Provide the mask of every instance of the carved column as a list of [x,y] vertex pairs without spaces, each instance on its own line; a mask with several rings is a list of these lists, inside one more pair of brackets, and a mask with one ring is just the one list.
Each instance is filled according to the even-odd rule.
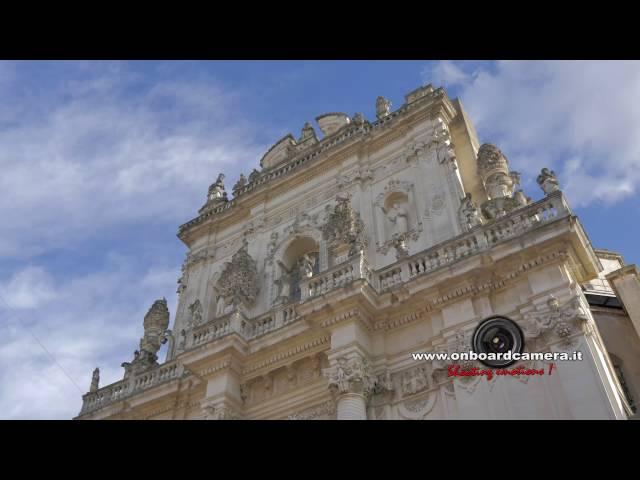
[[356,351],[333,359],[332,366],[325,371],[330,386],[336,397],[338,420],[367,420],[367,400],[371,393],[375,384],[375,378],[371,375],[368,363],[364,356]]

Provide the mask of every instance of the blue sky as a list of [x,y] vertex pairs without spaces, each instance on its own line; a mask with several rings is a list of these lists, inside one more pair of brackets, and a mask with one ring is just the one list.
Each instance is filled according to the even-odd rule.
[[[376,96],[383,95],[399,108],[406,93],[425,83],[446,87],[451,97],[460,96],[483,142],[496,142],[522,176],[525,193],[537,200],[541,195],[534,178],[543,165],[555,169],[570,203],[585,226],[594,246],[621,252],[628,263],[638,263],[640,195],[640,62],[572,62],[326,61],[146,62],[0,62],[0,217],[0,418],[71,418],[79,412],[82,394],[88,389],[93,368],[101,366],[102,386],[122,378],[121,362],[130,360],[142,332],[142,317],[155,298],[166,297],[174,314],[176,282],[186,250],[175,236],[178,225],[194,217],[204,201],[207,187],[222,170],[230,187],[242,172],[249,173],[269,146],[288,132],[298,135],[304,122],[330,111],[359,112],[373,120]],[[58,362],[57,366],[38,343],[36,337]]]

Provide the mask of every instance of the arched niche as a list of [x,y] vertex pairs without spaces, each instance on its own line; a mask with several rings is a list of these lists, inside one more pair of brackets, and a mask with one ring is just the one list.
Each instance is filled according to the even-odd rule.
[[409,236],[421,231],[422,226],[419,219],[413,185],[411,182],[395,180],[391,180],[384,189],[377,197],[374,203],[376,207],[376,222],[378,233],[378,241],[380,245],[390,242],[395,236]]
[[320,232],[314,229],[308,229],[286,237],[275,250],[273,264],[271,268],[269,285],[270,291],[269,297],[271,302],[282,303],[299,300],[300,296],[300,282],[305,276],[317,274],[326,267],[326,248]]

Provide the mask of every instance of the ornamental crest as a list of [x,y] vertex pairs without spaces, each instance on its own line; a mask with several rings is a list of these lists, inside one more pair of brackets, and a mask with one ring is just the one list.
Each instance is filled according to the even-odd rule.
[[349,254],[352,255],[363,249],[366,245],[366,239],[364,235],[364,225],[358,213],[351,207],[349,196],[340,196],[336,198],[338,204],[332,209],[327,205],[327,215],[325,223],[321,228],[324,237],[328,242],[334,246],[344,244],[348,244],[350,248]]
[[256,261],[248,254],[248,242],[244,238],[243,245],[232,257],[231,262],[227,262],[216,284],[216,288],[220,295],[226,299],[231,299],[233,303],[237,305],[242,302],[252,303],[256,300],[259,290],[257,267]]

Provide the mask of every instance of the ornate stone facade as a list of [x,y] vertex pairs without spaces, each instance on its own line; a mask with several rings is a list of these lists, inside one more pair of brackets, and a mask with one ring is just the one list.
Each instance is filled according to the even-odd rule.
[[[607,350],[580,284],[594,280],[603,269],[579,221],[570,209],[554,173],[545,168],[537,179],[544,196],[534,201],[517,189],[520,179],[498,147],[478,142],[459,101],[450,99],[442,89],[427,85],[410,92],[396,111],[383,96],[375,100],[376,120],[368,120],[361,114],[328,113],[316,117],[321,137],[309,122],[303,126],[298,140],[290,133],[274,144],[260,161],[260,168],[235,180],[232,199],[227,199],[222,173],[211,186],[200,214],[180,227],[178,235],[188,248],[178,287],[178,304],[170,333],[166,300],[156,301],[144,319],[144,336],[132,362],[123,364],[126,373],[121,381],[101,387],[96,372],[78,418],[260,419],[627,418],[625,394]],[[448,362],[415,360],[411,352],[468,352],[476,325],[495,314],[510,317],[522,328],[529,351],[582,351],[583,362],[557,362],[558,375],[532,379],[448,377]],[[628,275],[618,281],[622,292],[634,290]],[[158,363],[157,356],[163,341],[167,346],[165,363]],[[463,367],[475,368],[478,362],[461,362]],[[530,369],[547,366],[532,361]]]

